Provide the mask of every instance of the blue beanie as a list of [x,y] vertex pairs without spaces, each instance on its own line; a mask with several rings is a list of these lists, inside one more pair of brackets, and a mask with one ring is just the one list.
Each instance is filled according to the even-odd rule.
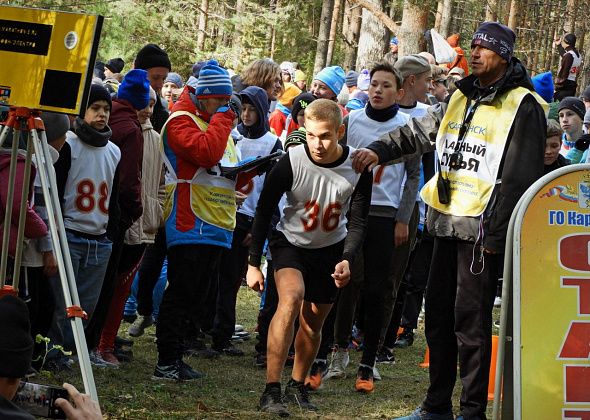
[[219,65],[216,60],[210,60],[201,68],[196,86],[196,98],[219,97],[231,97],[233,92],[231,80],[228,71]]
[[181,88],[185,85],[184,84],[182,77],[177,73],[173,72],[169,72],[164,82],[165,83],[170,82],[176,85],[177,88]]
[[147,77],[147,71],[140,69],[132,69],[125,76],[119,87],[117,94],[117,99],[128,100],[136,110],[141,110],[147,107],[150,101],[149,94],[150,83]]
[[350,111],[354,110],[363,109],[364,107],[364,105],[360,99],[356,98],[353,98],[349,100],[345,107],[345,109],[349,110]]
[[339,66],[331,66],[323,69],[317,74],[314,80],[318,80],[324,83],[335,95],[339,94],[345,82],[345,73],[343,69]]
[[547,72],[536,75],[532,78],[532,82],[534,86],[535,92],[541,96],[547,103],[551,103],[553,101],[554,89],[554,84],[551,72]]

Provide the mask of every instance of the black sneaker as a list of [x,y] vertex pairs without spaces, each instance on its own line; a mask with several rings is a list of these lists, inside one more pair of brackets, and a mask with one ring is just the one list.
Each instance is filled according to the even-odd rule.
[[202,378],[202,374],[194,370],[187,364],[180,360],[170,365],[165,365],[157,364],[152,378],[154,380],[167,380],[181,382],[194,380]]
[[272,387],[269,389],[265,389],[260,399],[259,408],[260,411],[267,412],[271,414],[275,414],[281,417],[288,417],[290,414],[282,400],[281,391],[280,387]]
[[376,363],[387,364],[394,364],[395,362],[395,358],[393,350],[386,347],[382,346],[378,353],[377,354],[376,359]]
[[267,358],[266,354],[262,353],[257,353],[255,357],[255,366],[259,368],[265,368],[267,364]]
[[310,401],[308,390],[304,383],[297,383],[292,379],[286,384],[284,395],[286,401],[298,405],[301,409],[309,411],[316,411],[318,410],[317,406]]
[[120,337],[121,336],[116,336],[115,339],[115,347],[132,347],[134,343],[134,341]]
[[405,348],[413,345],[414,339],[414,335],[413,330],[408,330],[404,329],[404,331],[398,337],[394,345],[394,347],[401,348]]
[[229,356],[244,356],[244,352],[240,349],[236,347],[233,344],[229,343],[222,347],[214,347],[214,350],[220,353],[221,354]]

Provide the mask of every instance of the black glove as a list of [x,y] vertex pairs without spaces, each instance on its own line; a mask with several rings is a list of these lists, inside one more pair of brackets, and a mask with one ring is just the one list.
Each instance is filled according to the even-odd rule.
[[575,146],[575,148],[583,152],[587,150],[589,148],[590,144],[590,134],[584,134],[576,141]]

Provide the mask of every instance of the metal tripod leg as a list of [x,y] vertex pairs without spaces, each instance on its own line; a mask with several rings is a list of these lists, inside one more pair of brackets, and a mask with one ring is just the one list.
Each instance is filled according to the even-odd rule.
[[[18,149],[20,131],[14,129],[12,142],[8,184],[7,201],[5,211],[4,225],[2,241],[2,249],[0,257],[0,289],[4,288],[7,268],[9,243],[12,220],[12,208],[14,197],[14,187],[16,176]],[[4,142],[10,130],[8,125],[2,129],[2,134],[0,137],[0,147]]]
[[[37,130],[31,129],[30,133],[37,161],[37,166],[49,219],[49,227],[55,255],[66,307],[79,306],[79,301],[74,273],[71,261],[57,190],[57,185],[45,132],[41,131],[42,140],[38,135]],[[96,389],[81,318],[77,317],[70,317],[80,367],[86,394],[90,395],[92,399],[98,402],[98,397]]]

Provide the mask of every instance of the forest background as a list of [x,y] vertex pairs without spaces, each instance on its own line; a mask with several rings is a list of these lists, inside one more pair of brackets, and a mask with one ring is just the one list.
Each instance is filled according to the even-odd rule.
[[[195,61],[213,57],[237,73],[255,58],[269,57],[276,61],[297,61],[309,78],[327,65],[341,65],[345,70],[366,68],[381,58],[387,50],[390,37],[395,34],[400,41],[400,56],[425,50],[423,32],[433,27],[445,37],[455,32],[461,35],[463,49],[469,54],[470,36],[483,20],[497,20],[510,26],[517,34],[516,56],[521,59],[532,75],[547,71],[557,72],[560,58],[552,41],[568,32],[576,33],[578,40],[577,46],[583,57],[590,56],[590,20],[586,18],[590,9],[587,0],[289,0],[160,0],[156,2],[143,0],[7,0],[8,5],[46,8],[55,10],[84,12],[103,15],[105,19],[99,47],[99,61],[121,56],[126,63],[125,71],[131,68],[134,56],[143,45],[150,42],[158,44],[169,53],[175,71],[187,78]],[[584,60],[578,83],[580,91],[590,82],[590,60]]]

